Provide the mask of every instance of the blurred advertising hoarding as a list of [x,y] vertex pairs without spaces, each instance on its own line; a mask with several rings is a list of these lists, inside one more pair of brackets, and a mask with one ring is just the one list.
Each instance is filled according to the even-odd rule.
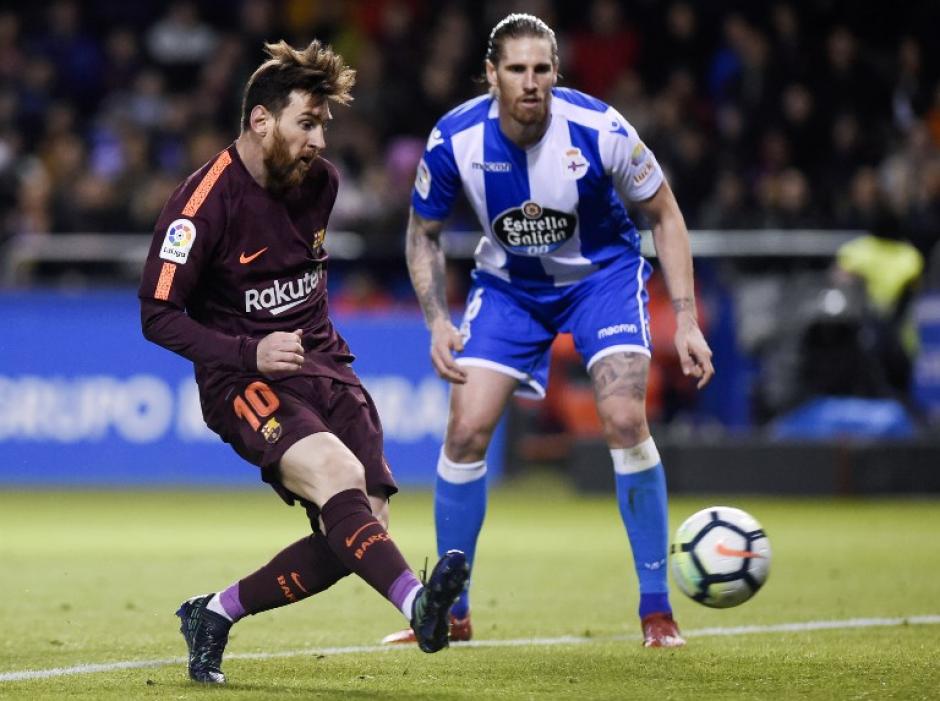
[[[140,333],[138,302],[132,290],[79,292],[12,292],[0,294],[2,333],[0,348],[0,485],[96,486],[127,485],[250,485],[258,482],[257,471],[204,426],[190,362],[146,341]],[[447,416],[448,386],[433,373],[428,356],[428,335],[419,314],[401,313],[377,316],[344,316],[334,321],[358,357],[353,366],[376,401],[385,429],[387,457],[398,482],[405,485],[432,485]],[[491,450],[487,468],[492,476],[500,474],[503,436],[499,430]]]

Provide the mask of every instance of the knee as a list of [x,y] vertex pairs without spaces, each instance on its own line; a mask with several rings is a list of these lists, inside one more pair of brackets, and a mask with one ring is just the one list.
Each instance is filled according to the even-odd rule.
[[365,490],[365,469],[358,459],[334,437],[326,434],[319,434],[302,440],[290,448],[285,454],[280,463],[280,472],[281,480],[285,487],[295,494],[311,502],[321,506],[334,495],[342,491],[353,489]]
[[449,421],[445,441],[445,454],[451,460],[459,463],[480,461],[484,459],[492,431],[472,420],[454,414]]
[[386,498],[369,495],[369,498],[373,514],[377,520],[381,523],[383,527],[387,530],[389,526],[389,503]]
[[644,407],[639,404],[632,403],[606,412],[601,417],[605,437],[609,445],[616,447],[631,447],[639,444],[649,436],[649,432]]

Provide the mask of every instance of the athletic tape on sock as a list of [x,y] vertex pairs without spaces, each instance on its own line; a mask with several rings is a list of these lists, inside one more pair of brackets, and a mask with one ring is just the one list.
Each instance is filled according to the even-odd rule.
[[437,474],[446,481],[455,484],[463,484],[475,481],[482,478],[486,473],[487,469],[485,460],[471,463],[456,463],[447,458],[442,449],[440,453],[437,469]]
[[610,449],[615,472],[619,474],[629,474],[643,471],[652,468],[661,462],[660,456],[651,435],[649,438],[637,445],[630,448],[614,448]]

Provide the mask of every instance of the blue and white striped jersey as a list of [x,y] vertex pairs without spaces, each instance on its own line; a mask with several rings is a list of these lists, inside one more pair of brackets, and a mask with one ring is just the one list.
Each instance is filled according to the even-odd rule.
[[484,231],[475,253],[477,268],[514,284],[530,288],[572,285],[615,258],[639,255],[639,235],[622,202],[641,201],[654,195],[664,180],[659,164],[628,122],[611,106],[573,89],[555,88],[552,92],[550,126],[541,140],[523,151],[503,135],[499,127],[497,99],[485,95],[469,101],[446,114],[433,129],[419,166],[412,196],[413,209],[425,219],[445,220],[462,185]]

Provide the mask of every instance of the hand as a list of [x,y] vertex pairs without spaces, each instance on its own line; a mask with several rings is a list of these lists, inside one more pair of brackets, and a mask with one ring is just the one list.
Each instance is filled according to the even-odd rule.
[[304,354],[302,342],[302,329],[291,332],[274,332],[264,337],[260,342],[257,348],[257,364],[259,373],[271,379],[299,371],[304,361]]
[[715,372],[711,359],[712,352],[700,330],[695,319],[689,316],[680,316],[675,337],[675,343],[684,375],[698,378],[697,388],[701,389],[709,382]]
[[431,330],[431,344],[430,355],[435,370],[440,377],[455,384],[465,384],[468,375],[454,360],[453,351],[463,351],[463,339],[458,329],[448,319],[441,319],[433,323]]

